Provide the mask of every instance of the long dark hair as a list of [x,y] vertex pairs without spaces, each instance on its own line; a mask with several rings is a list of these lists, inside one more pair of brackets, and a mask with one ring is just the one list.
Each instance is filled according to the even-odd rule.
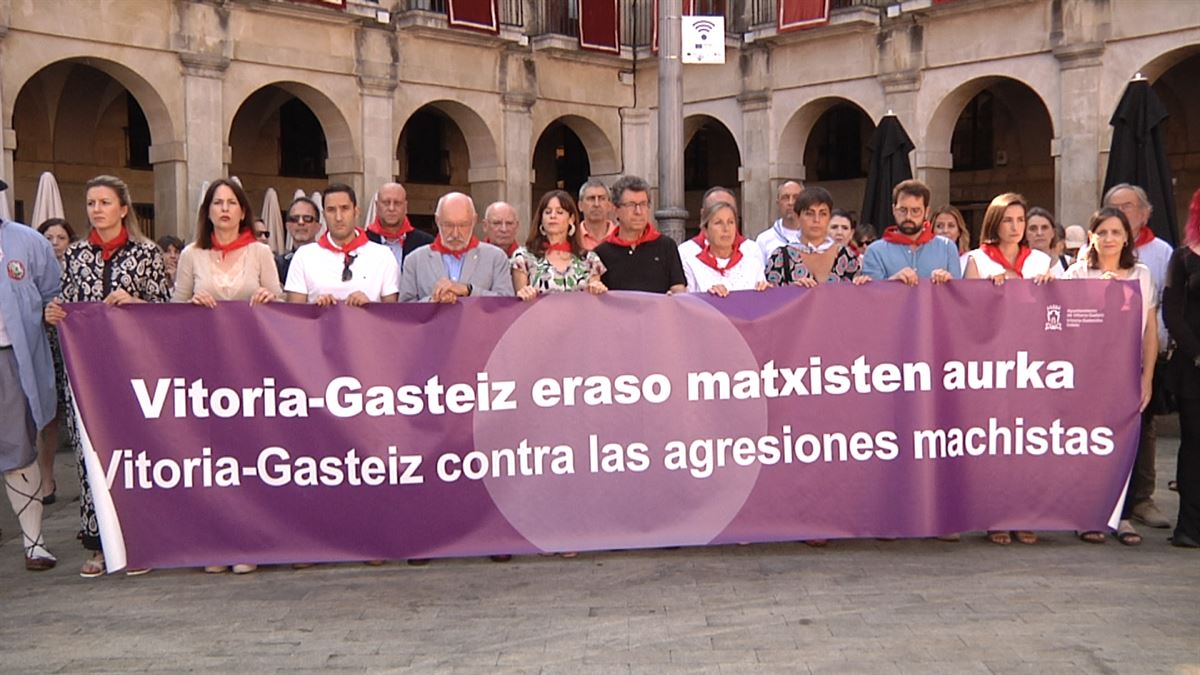
[[[526,243],[526,248],[529,253],[537,257],[544,257],[549,242],[545,234],[541,232],[542,214],[549,204],[550,200],[557,199],[560,205],[573,219],[575,228],[580,227],[581,218],[576,203],[568,192],[561,190],[551,190],[544,194],[533,214],[530,231]],[[583,258],[586,253],[573,233],[568,233],[567,240],[571,247],[571,253],[578,258]]]
[[51,218],[42,222],[38,227],[38,232],[44,235],[49,228],[54,226],[58,226],[64,229],[68,236],[69,242],[75,242],[78,238],[72,226],[64,218]]
[[[1137,263],[1137,259],[1134,248],[1134,239],[1131,226],[1126,216],[1121,210],[1111,207],[1106,207],[1094,212],[1088,224],[1088,232],[1094,234],[1097,228],[1105,221],[1111,218],[1118,218],[1126,234],[1126,241],[1121,251],[1118,264],[1120,269],[1131,269]],[[1088,268],[1098,268],[1099,264],[1098,255],[1094,241],[1089,241],[1088,258]]]
[[253,228],[253,216],[247,195],[241,186],[227,179],[222,178],[214,181],[208,187],[200,206],[197,219],[196,244],[201,249],[211,249],[214,226],[209,217],[209,211],[216,192],[221,186],[227,186],[232,190],[243,212],[241,221],[238,229],[239,233]]

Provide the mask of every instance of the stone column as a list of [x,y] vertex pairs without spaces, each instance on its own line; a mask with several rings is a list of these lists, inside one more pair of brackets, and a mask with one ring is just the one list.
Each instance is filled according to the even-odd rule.
[[[163,151],[163,157],[186,158],[186,204],[174,210],[176,214],[187,214],[197,208],[203,196],[201,190],[204,182],[227,176],[232,150],[225,142],[222,103],[222,82],[229,58],[207,54],[181,52],[179,56],[182,66],[184,85],[184,145],[182,149]],[[175,224],[181,237],[187,240],[191,237],[194,224],[185,217]],[[156,186],[156,212],[159,207],[157,199],[159,190]],[[156,185],[159,178],[159,171],[156,167]],[[161,143],[157,147],[167,147]]]
[[179,141],[171,141],[152,145],[149,149],[149,159],[153,167],[155,192],[154,196],[156,235],[173,234],[187,241],[193,228],[196,215],[196,207],[201,197],[196,197],[195,202],[189,201],[187,155],[185,142]]
[[771,181],[769,161],[772,131],[770,119],[771,96],[768,90],[742,92],[738,97],[743,119],[743,154],[741,158],[742,165],[739,180],[741,184],[741,221],[745,236],[753,236],[766,229],[772,221],[775,210],[775,202]]
[[1072,224],[1085,224],[1098,205],[1103,181],[1097,155],[1101,148],[1101,131],[1107,120],[1101,116],[1095,104],[1099,99],[1099,89],[1101,85],[1101,57],[1104,51],[1104,42],[1089,42],[1057,46],[1052,50],[1060,65],[1060,119],[1058,125],[1059,135],[1051,141],[1051,150],[1055,164],[1055,217],[1065,226]]
[[650,124],[651,110],[644,108],[623,108],[619,110],[622,122],[622,137],[621,141],[622,163],[625,175],[637,175],[653,183],[656,175],[656,164],[654,158],[653,130]]
[[[511,204],[517,211],[521,224],[518,234],[518,241],[523,241],[527,235],[532,207],[532,187],[534,179],[532,172],[532,153],[533,149],[531,108],[535,100],[531,93],[505,93],[501,99],[503,118],[503,169],[496,167],[492,172],[485,167],[473,168],[468,177],[473,181],[503,181],[503,200]],[[477,208],[481,209],[487,205],[477,200]]]
[[371,78],[359,76],[362,117],[361,121],[362,153],[362,197],[364,214],[368,206],[365,202],[384,184],[393,180],[396,160],[396,140],[393,136],[393,109],[396,84],[395,80]]

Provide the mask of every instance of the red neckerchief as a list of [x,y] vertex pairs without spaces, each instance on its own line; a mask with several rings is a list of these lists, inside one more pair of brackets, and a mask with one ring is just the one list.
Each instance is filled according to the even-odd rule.
[[[510,257],[514,254],[518,247],[516,240],[512,241],[510,245],[504,249],[506,254]],[[485,241],[485,243],[489,243],[498,247],[498,245],[490,241],[490,239]]]
[[996,245],[985,243],[980,246],[980,250],[989,258],[993,261],[1002,266],[1003,269],[1014,272],[1018,276],[1022,276],[1023,265],[1032,252],[1032,249],[1026,245],[1020,245],[1018,253],[1015,262],[1010,262]]
[[1135,248],[1139,248],[1152,242],[1156,237],[1156,236],[1147,223],[1140,229],[1136,238],[1135,239]]
[[692,238],[691,242],[692,241],[698,245],[701,249],[705,249],[707,245],[707,240],[705,231],[701,230],[699,234]]
[[647,226],[637,240],[633,241],[624,240],[619,237],[619,227],[615,229],[605,238],[605,242],[628,248],[635,248],[640,245],[656,240],[661,234],[656,228],[653,223],[647,223]]
[[433,251],[446,255],[451,255],[458,259],[462,259],[463,255],[480,244],[479,240],[473,234],[465,248],[456,251],[448,249],[443,242],[439,232],[434,241],[430,246]]
[[545,248],[545,252],[548,253],[552,251],[560,251],[570,253],[572,252],[572,250],[570,242],[564,241],[559,243],[548,244]]
[[329,232],[324,236],[318,239],[319,246],[336,253],[342,253],[348,262],[352,257],[350,255],[353,251],[363,246],[369,242],[365,231],[355,228],[355,237],[348,243],[344,246],[340,247],[333,242]]
[[920,246],[925,244],[932,240],[935,236],[932,225],[929,221],[925,221],[922,227],[922,231],[915,241],[902,233],[897,226],[893,226],[886,228],[883,234],[883,239],[888,242],[912,246]]
[[243,230],[240,235],[228,244],[224,245],[217,241],[215,235],[210,238],[211,248],[225,255],[241,248],[243,248],[255,242],[256,238],[252,230]]
[[128,230],[122,225],[119,232],[115,237],[106,242],[101,239],[98,231],[94,228],[89,232],[88,239],[89,243],[101,248],[101,256],[104,261],[109,261],[117,250],[118,250],[128,242]]
[[383,228],[381,221],[378,216],[368,227],[368,231],[375,233],[385,240],[392,240],[397,242],[398,244],[403,245],[407,234],[414,230],[407,216],[404,219],[395,231],[389,232]]
[[712,252],[710,244],[706,241],[704,246],[701,252],[698,256],[698,260],[718,272],[723,276],[727,275],[728,270],[736,266],[743,257],[740,247],[745,240],[741,235],[737,235],[733,243],[733,252],[727,263],[723,266],[719,264],[717,257]]

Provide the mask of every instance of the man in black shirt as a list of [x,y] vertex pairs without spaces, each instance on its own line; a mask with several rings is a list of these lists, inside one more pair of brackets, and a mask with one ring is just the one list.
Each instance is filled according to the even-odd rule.
[[618,226],[595,250],[607,269],[601,280],[611,290],[630,290],[672,294],[686,292],[686,280],[676,244],[671,238],[660,233],[650,220],[651,208],[649,186],[644,179],[634,176],[624,176],[616,181],[611,188],[612,200],[616,207]]

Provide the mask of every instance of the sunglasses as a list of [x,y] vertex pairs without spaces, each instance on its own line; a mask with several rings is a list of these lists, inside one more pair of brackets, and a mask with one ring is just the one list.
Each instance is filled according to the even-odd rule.
[[351,268],[356,259],[356,255],[347,254],[344,258],[344,268],[341,277],[341,282],[348,282],[352,279],[353,275]]
[[255,231],[255,237],[261,239],[270,239],[270,231]]
[[288,215],[286,218],[286,222],[293,223],[301,222],[307,224],[311,224],[317,222],[317,217],[310,215]]

